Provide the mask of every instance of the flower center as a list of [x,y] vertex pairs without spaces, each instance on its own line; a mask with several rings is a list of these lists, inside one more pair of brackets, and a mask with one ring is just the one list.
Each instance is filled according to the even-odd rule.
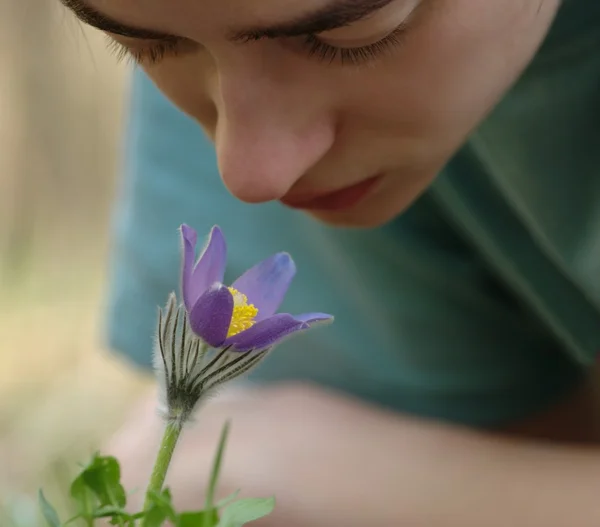
[[255,324],[255,318],[258,314],[258,309],[252,304],[248,304],[247,296],[232,287],[228,288],[232,295],[234,300],[234,306],[230,325],[227,336],[230,337],[250,328]]

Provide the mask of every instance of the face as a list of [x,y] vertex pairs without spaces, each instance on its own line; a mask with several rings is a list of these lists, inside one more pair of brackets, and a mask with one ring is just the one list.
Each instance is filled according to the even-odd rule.
[[85,21],[106,31],[123,50],[135,58],[164,93],[185,112],[197,120],[215,142],[221,176],[229,191],[241,200],[254,203],[276,200],[303,210],[329,223],[350,226],[375,226],[394,218],[425,189],[474,127],[483,119],[532,58],[556,14],[558,0],[343,0],[63,0]]

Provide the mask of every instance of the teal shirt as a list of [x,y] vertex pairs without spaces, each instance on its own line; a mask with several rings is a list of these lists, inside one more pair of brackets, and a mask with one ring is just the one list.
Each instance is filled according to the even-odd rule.
[[278,204],[248,205],[231,198],[219,179],[213,147],[197,125],[163,97],[142,72],[135,72],[123,186],[114,221],[114,242],[107,330],[110,346],[145,368],[150,366],[157,307],[164,304],[170,290],[179,291],[179,224],[186,222],[202,233],[219,223],[229,243],[228,281],[271,253],[283,250],[291,252],[300,270],[281,309],[292,312],[323,311],[335,314],[336,324],[285,342],[252,376],[257,381],[300,379],[327,385],[396,410],[478,426],[496,426],[531,414],[559,400],[581,380],[600,348],[600,10],[598,0],[567,0],[537,57],[508,94],[442,172],[427,192],[403,214],[380,229],[350,230],[329,227]]

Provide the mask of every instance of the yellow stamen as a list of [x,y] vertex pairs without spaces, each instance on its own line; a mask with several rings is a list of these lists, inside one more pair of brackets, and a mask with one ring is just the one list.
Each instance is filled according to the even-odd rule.
[[258,314],[258,309],[253,304],[249,304],[246,295],[229,286],[229,290],[233,296],[234,301],[234,305],[231,322],[228,332],[227,337],[233,336],[251,327],[255,324],[255,318]]

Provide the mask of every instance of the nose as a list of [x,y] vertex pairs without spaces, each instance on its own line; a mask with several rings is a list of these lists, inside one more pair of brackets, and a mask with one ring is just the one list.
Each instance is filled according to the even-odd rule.
[[299,86],[301,79],[283,81],[279,76],[271,76],[263,70],[258,72],[242,67],[220,72],[218,100],[218,118],[215,141],[221,177],[229,191],[240,200],[251,203],[257,203],[280,199],[332,146],[335,134],[333,120],[317,97],[311,98],[310,88]]

